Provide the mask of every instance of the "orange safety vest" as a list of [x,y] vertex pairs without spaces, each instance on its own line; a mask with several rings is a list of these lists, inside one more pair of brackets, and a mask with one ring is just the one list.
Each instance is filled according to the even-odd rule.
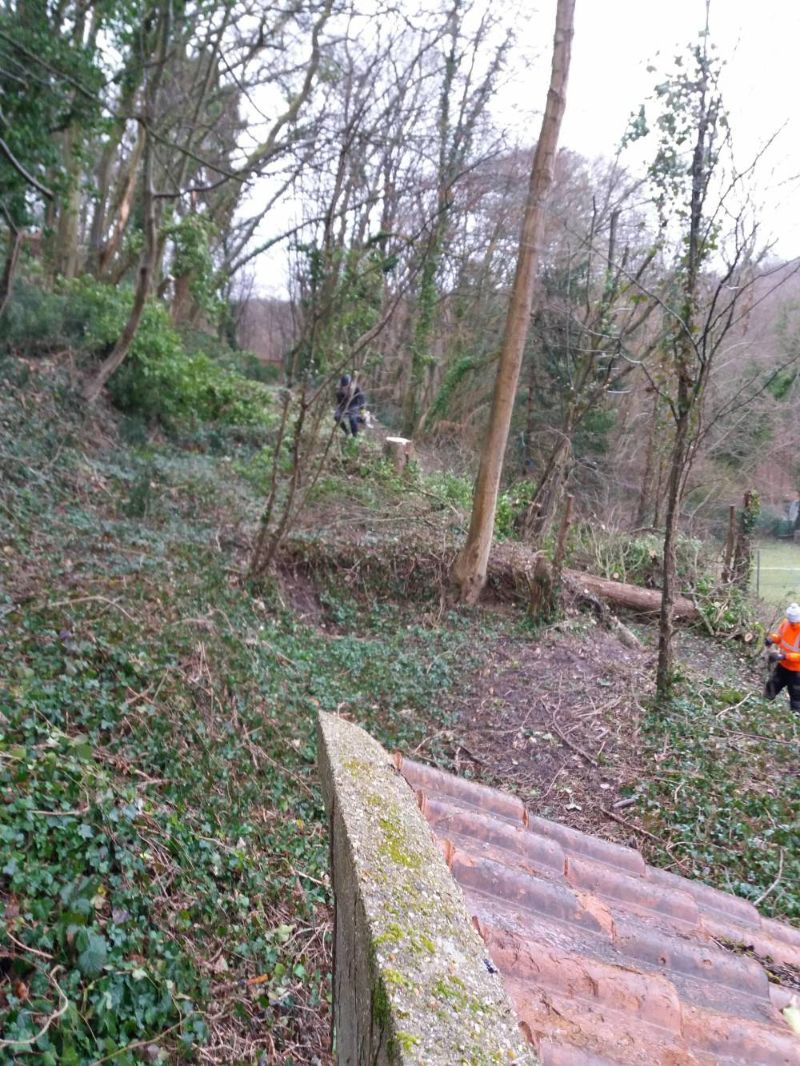
[[779,626],[777,631],[770,634],[770,639],[785,654],[781,662],[786,669],[793,671],[800,671],[800,623],[792,623],[785,619]]

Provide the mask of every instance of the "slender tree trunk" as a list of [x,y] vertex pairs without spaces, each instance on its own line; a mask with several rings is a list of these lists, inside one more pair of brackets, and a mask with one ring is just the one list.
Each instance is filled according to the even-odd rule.
[[151,286],[157,252],[157,233],[156,204],[153,187],[153,165],[151,136],[145,132],[143,179],[143,200],[145,243],[140,262],[133,306],[123,331],[112,350],[85,387],[84,398],[90,403],[95,402],[106,383],[126,357],[137,331]]
[[11,298],[15,273],[19,255],[25,235],[21,229],[9,230],[8,242],[8,249],[2,275],[0,279],[0,317],[2,317]]
[[439,149],[436,215],[426,249],[418,293],[416,314],[411,345],[409,379],[404,408],[403,435],[412,438],[417,431],[424,400],[423,396],[426,374],[432,363],[431,344],[434,332],[439,295],[436,280],[441,262],[449,220],[451,201],[450,185],[452,173],[450,99],[458,63],[457,54],[460,11],[458,1],[452,8],[450,19],[450,48],[446,58],[444,76],[439,99]]
[[744,592],[748,590],[750,582],[753,555],[752,538],[760,510],[760,501],[757,493],[749,491],[744,495],[744,505],[739,520],[731,568],[731,581]]
[[677,422],[671,457],[667,490],[667,500],[665,524],[662,595],[659,622],[659,650],[656,679],[657,695],[662,699],[669,696],[673,680],[673,656],[674,610],[677,577],[676,552],[683,480],[689,445],[689,410],[684,409]]
[[67,186],[58,204],[58,219],[55,250],[55,272],[66,278],[72,278],[77,274],[79,257],[78,240],[78,228],[81,202],[80,189],[80,166],[75,147],[76,131],[72,126],[64,131],[62,138],[62,150],[67,178]]
[[698,279],[703,254],[702,241],[703,208],[709,180],[707,151],[711,118],[707,94],[708,68],[704,65],[699,86],[699,116],[692,160],[689,223],[687,238],[686,265],[682,295],[683,304],[678,336],[675,341],[674,362],[677,380],[677,393],[674,407],[675,431],[668,478],[666,520],[663,567],[664,571],[662,602],[659,623],[659,641],[656,677],[656,690],[659,701],[670,698],[673,682],[673,621],[676,575],[676,553],[680,508],[686,476],[691,460],[690,430],[693,413],[701,408],[708,371],[708,360],[700,357],[694,338],[698,331]]
[[634,529],[639,529],[647,524],[655,470],[656,441],[658,433],[658,413],[660,396],[656,390],[655,394],[645,454],[645,464],[641,482],[634,525]]
[[108,276],[111,264],[120,249],[133,204],[139,165],[143,150],[146,132],[140,125],[137,135],[137,139],[126,166],[125,175],[121,185],[118,205],[116,209],[113,230],[108,240],[100,249],[98,255],[98,276]]
[[729,584],[733,578],[733,562],[736,543],[736,509],[734,505],[729,506],[729,520],[728,531],[723,556],[723,561],[721,579],[723,584]]
[[171,316],[174,324],[182,324],[190,321],[194,305],[190,288],[191,278],[189,274],[183,274],[173,279],[173,294],[171,308]]
[[524,528],[526,536],[534,546],[539,546],[548,533],[556,516],[571,468],[572,450],[572,435],[574,431],[574,412],[570,411],[567,415],[564,426],[547,462],[546,466],[524,518]]
[[545,221],[544,203],[552,181],[559,132],[566,101],[566,92],[573,32],[575,0],[558,0],[550,83],[542,126],[533,162],[516,270],[495,386],[488,430],[481,456],[468,537],[454,565],[454,577],[459,586],[461,601],[476,603],[484,584],[492,538],[497,497],[533,300],[537,268]]

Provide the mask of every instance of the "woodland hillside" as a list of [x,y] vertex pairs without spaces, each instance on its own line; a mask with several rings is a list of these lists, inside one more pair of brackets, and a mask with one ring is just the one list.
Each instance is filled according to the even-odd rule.
[[[272,580],[255,587],[242,581],[269,473],[263,462],[263,435],[275,432],[277,393],[262,392],[264,422],[255,429],[220,416],[156,432],[104,405],[88,412],[62,361],[14,356],[2,360],[0,676],[4,934],[0,983],[3,1053],[12,1062],[34,1050],[41,1062],[156,1061],[315,1063],[328,1061],[330,937],[326,826],[316,782],[314,720],[318,709],[344,713],[390,746],[514,792],[540,813],[643,849],[649,860],[756,900],[764,912],[797,922],[797,718],[785,704],[762,702],[760,655],[739,638],[756,620],[714,590],[715,563],[696,540],[681,543],[681,585],[702,606],[704,623],[679,635],[680,676],[668,709],[653,702],[656,626],[631,614],[623,627],[578,596],[547,622],[526,611],[527,585],[513,586],[523,548],[513,540],[517,500],[505,495],[498,512],[499,557],[484,607],[449,607],[446,569],[466,528],[469,484],[425,454],[423,468],[399,477],[374,439],[338,445]],[[651,534],[613,537],[583,525],[571,533],[569,565],[647,585],[658,577],[658,540]]]
[[[386,746],[519,795],[532,811],[643,850],[648,861],[734,892],[789,923],[800,924],[800,719],[785,700],[764,701],[764,639],[777,609],[754,595],[754,549],[779,543],[793,568],[800,471],[793,439],[800,366],[800,271],[761,235],[753,163],[737,159],[708,3],[699,4],[697,36],[656,71],[646,100],[632,100],[628,133],[597,160],[559,143],[577,15],[572,0],[559,0],[536,64],[550,76],[535,128],[520,139],[506,127],[500,102],[519,59],[526,15],[475,0],[409,6],[306,0],[289,5],[10,2],[0,14],[0,856],[0,1062],[94,1066],[146,1062],[330,1064],[331,916],[327,830],[315,772],[315,718],[320,709],[356,720]],[[800,992],[800,973],[780,974]]]

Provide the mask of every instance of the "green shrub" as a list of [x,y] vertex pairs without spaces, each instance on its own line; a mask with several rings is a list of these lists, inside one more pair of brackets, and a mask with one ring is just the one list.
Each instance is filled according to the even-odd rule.
[[520,519],[530,504],[536,489],[536,482],[528,478],[513,484],[498,497],[495,519],[495,535],[499,538],[503,539],[513,536],[517,531]]
[[445,501],[468,511],[472,505],[473,487],[472,480],[466,476],[462,476],[445,471],[430,474],[425,480],[425,487],[431,492],[439,496]]
[[[663,537],[653,534],[634,536],[624,533],[612,532],[597,524],[584,523],[574,527],[572,535],[571,555],[576,565],[604,577],[647,587],[659,587],[662,579],[663,565]],[[716,567],[705,546],[697,539],[681,536],[678,540],[676,550],[677,575],[681,586],[694,588],[702,579],[716,579]]]
[[184,327],[180,330],[185,348],[198,354],[205,354],[221,367],[248,379],[266,384],[277,384],[283,380],[283,367],[279,364],[265,362],[251,351],[232,347],[218,336],[201,331]]
[[[215,422],[233,426],[267,428],[274,422],[270,390],[236,368],[236,353],[228,353],[230,365],[226,367],[209,353],[190,349],[172,324],[167,307],[154,299],[146,304],[137,332],[125,361],[111,378],[108,387],[114,405],[127,414],[173,426],[180,423]],[[74,350],[82,363],[93,363],[107,355],[123,331],[134,298],[130,287],[116,287],[84,277],[64,283],[58,292],[48,292],[29,283],[21,284],[7,314],[0,324],[0,349],[43,355],[67,346]],[[221,343],[210,338],[206,344],[220,355]],[[242,366],[250,366],[246,355],[241,355]]]
[[53,293],[37,286],[20,280],[16,284],[13,297],[0,320],[0,349],[4,354],[21,353],[31,356],[46,355],[66,346],[68,342],[65,332],[65,317],[66,299],[63,293]]

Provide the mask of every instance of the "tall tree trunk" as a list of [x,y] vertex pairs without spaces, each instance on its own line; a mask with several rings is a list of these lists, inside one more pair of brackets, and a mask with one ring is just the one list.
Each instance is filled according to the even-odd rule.
[[137,331],[150,289],[155,266],[158,245],[157,234],[156,203],[153,186],[153,163],[152,140],[149,132],[145,131],[143,178],[144,248],[141,256],[133,306],[123,331],[112,350],[85,387],[84,396],[88,403],[95,402],[106,383],[126,357]]
[[[659,641],[656,677],[656,691],[659,701],[670,698],[673,682],[673,618],[676,576],[676,554],[680,508],[686,476],[691,462],[690,428],[694,412],[701,408],[705,383],[709,369],[708,360],[699,360],[694,338],[698,331],[698,280],[703,252],[702,243],[703,208],[710,175],[707,153],[712,119],[708,99],[708,65],[704,63],[699,84],[698,121],[692,159],[689,222],[682,292],[682,312],[674,347],[674,363],[677,379],[677,393],[673,409],[675,433],[669,468],[663,567],[664,572],[662,602],[659,623]],[[705,19],[708,26],[708,0]]]
[[550,85],[540,134],[532,167],[517,264],[494,391],[488,431],[482,452],[467,540],[454,565],[454,577],[459,586],[461,601],[476,603],[484,584],[492,538],[498,491],[532,305],[540,250],[544,229],[544,203],[552,182],[559,132],[566,102],[566,91],[573,33],[575,0],[558,0]]
[[1,318],[11,298],[15,273],[18,259],[25,235],[23,230],[16,229],[9,229],[8,240],[8,249],[0,283],[0,316]]
[[552,451],[532,500],[526,511],[524,522],[525,534],[534,546],[539,546],[550,530],[558,511],[571,468],[572,448],[571,440],[572,428],[570,420]]
[[119,197],[115,212],[114,224],[112,232],[108,239],[98,251],[98,275],[102,277],[110,277],[110,267],[122,244],[125,231],[132,210],[137,181],[139,163],[143,152],[146,132],[140,124],[137,133],[137,138],[130,156],[125,167],[124,176],[120,182]]
[[173,279],[173,293],[171,307],[171,315],[173,322],[177,325],[185,324],[190,321],[195,306],[190,288],[191,278],[188,273],[179,275]]
[[75,127],[67,127],[62,136],[62,152],[67,178],[67,187],[59,200],[58,209],[58,218],[54,260],[55,272],[66,278],[74,278],[78,271],[79,254],[78,243],[78,227],[81,204],[80,187],[80,164],[75,147],[76,133]]
[[659,649],[656,679],[656,690],[660,699],[668,697],[673,683],[673,653],[674,609],[677,579],[676,552],[681,499],[685,468],[689,449],[689,425],[690,413],[688,407],[679,407],[680,413],[676,426],[669,470],[665,524],[662,594],[659,621]]
[[[655,470],[656,444],[658,429],[659,394],[656,389],[645,452],[645,463],[641,481],[636,513],[634,521],[634,528],[639,529],[647,524],[647,519],[650,512],[650,508]],[[654,525],[657,524],[654,516]]]
[[167,59],[172,27],[172,6],[169,0],[163,0],[159,13],[156,36],[157,50],[148,76],[144,94],[144,114],[140,123],[140,133],[143,140],[143,162],[142,189],[144,244],[141,256],[133,305],[122,334],[107,357],[84,388],[84,397],[90,404],[96,400],[108,380],[126,357],[137,332],[151,286],[159,249],[158,203],[154,187],[154,144],[153,129],[157,121],[159,93]]
[[[119,117],[108,132],[95,172],[96,198],[89,234],[87,253],[87,269],[99,277],[105,241],[105,236],[115,211],[124,203],[124,186],[129,182],[129,178],[122,179],[121,190],[116,197],[117,208],[112,205],[112,189],[115,183],[114,170],[122,154],[122,144],[128,122],[127,116],[133,111],[140,83],[138,78],[134,79],[131,72],[132,60],[128,59],[128,66],[122,71],[122,80],[127,86],[122,93],[116,108]],[[137,128],[137,144],[132,162],[134,181],[141,153],[141,131]]]
[[411,343],[409,378],[404,405],[403,436],[413,437],[417,430],[422,408],[426,373],[432,364],[431,344],[433,336],[439,295],[436,281],[442,258],[451,204],[450,184],[452,179],[450,97],[458,64],[457,54],[460,12],[458,0],[452,8],[449,18],[450,48],[446,57],[443,81],[439,97],[439,119],[438,124],[439,148],[436,214],[425,252],[417,300],[417,306]]

